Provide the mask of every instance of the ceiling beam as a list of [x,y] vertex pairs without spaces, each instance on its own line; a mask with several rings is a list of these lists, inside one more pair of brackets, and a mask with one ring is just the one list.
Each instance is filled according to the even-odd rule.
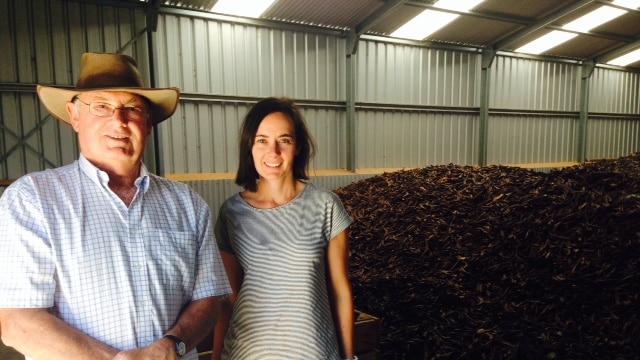
[[407,0],[387,0],[385,4],[377,9],[363,21],[361,23],[357,24],[355,28],[356,36],[360,36],[370,29],[383,15],[389,12],[399,6],[407,2]]
[[519,25],[526,27],[522,32],[524,35],[520,33],[513,35],[514,39],[506,38],[493,46],[493,51],[501,51],[509,43],[513,42],[522,37],[540,29],[545,28],[556,30],[560,30],[577,34],[621,42],[626,42],[635,41],[635,38],[626,37],[590,31],[585,32],[568,30],[564,29],[560,26],[552,24],[556,21],[582,7],[591,3],[603,3],[609,6],[629,10],[625,8],[608,3],[602,0],[592,0],[587,3],[576,4],[576,8],[566,9],[561,13],[537,22],[518,17],[500,15],[492,14],[474,10],[465,11],[461,11],[438,8],[431,4],[419,3],[412,1],[407,2],[407,5],[443,12],[489,20],[498,21]]
[[377,8],[374,12],[361,22],[355,26],[355,28],[347,34],[347,45],[351,50],[352,55],[356,53],[359,39],[359,37],[365,33],[385,14],[391,11],[397,7],[407,2],[407,0],[387,0],[381,7]]
[[598,0],[581,0],[568,7],[547,17],[524,29],[493,44],[492,47],[494,51],[500,51],[510,44],[519,40],[539,30],[553,25],[553,23],[566,16],[584,7],[596,2]]
[[637,39],[636,37],[632,37],[616,35],[609,34],[605,33],[590,31],[578,31],[574,30],[564,29],[560,26],[553,25],[546,27],[551,29],[579,35],[583,35],[591,37],[614,41],[618,42],[622,42],[626,43],[636,41]]
[[408,1],[405,5],[416,7],[442,12],[473,17],[490,20],[494,20],[517,24],[525,26],[531,25],[533,22],[525,18],[520,17],[499,15],[500,14],[487,13],[475,10],[462,11],[456,10],[447,9],[434,6],[433,4],[429,4],[421,2],[412,1]]
[[605,63],[625,54],[626,53],[636,49],[636,48],[640,48],[640,40],[636,40],[635,42],[630,42],[625,45],[603,54],[594,58],[593,61],[595,63]]

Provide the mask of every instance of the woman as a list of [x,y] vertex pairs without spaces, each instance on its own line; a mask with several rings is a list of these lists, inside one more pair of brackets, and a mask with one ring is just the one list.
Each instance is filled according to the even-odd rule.
[[307,168],[315,148],[300,111],[291,100],[282,98],[267,98],[257,103],[245,117],[240,136],[240,161],[236,181],[245,190],[226,200],[220,210],[215,229],[223,261],[234,293],[222,303],[214,335],[213,359],[233,360],[308,359],[320,360],[357,359],[353,352],[354,307],[348,273],[348,241],[347,228],[352,222],[337,196],[308,182]]

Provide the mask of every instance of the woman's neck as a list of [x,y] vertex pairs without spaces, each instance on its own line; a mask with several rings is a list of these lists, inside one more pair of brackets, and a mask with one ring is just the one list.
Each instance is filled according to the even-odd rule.
[[259,181],[256,192],[244,191],[242,194],[243,198],[249,202],[252,206],[263,209],[275,208],[287,204],[297,197],[306,185],[301,181],[295,180],[291,182]]

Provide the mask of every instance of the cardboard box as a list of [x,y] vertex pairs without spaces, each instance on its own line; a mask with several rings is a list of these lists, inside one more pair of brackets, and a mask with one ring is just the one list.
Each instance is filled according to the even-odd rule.
[[359,354],[364,354],[376,349],[379,347],[380,323],[380,319],[371,315],[356,310],[355,313],[354,336],[354,351],[359,358],[361,359]]

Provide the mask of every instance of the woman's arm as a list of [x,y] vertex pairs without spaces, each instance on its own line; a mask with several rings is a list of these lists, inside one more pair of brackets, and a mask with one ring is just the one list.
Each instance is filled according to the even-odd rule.
[[329,285],[329,294],[332,306],[334,321],[338,329],[336,329],[343,357],[346,359],[354,359],[353,338],[354,316],[354,307],[350,281],[348,274],[348,234],[346,230],[339,234],[329,242],[327,257],[329,276],[328,275]]
[[241,266],[237,259],[237,257],[225,251],[221,251],[220,253],[233,293],[224,299],[219,300],[218,315],[214,333],[212,355],[212,360],[220,360],[224,341],[229,325],[234,306],[243,280],[244,274]]

